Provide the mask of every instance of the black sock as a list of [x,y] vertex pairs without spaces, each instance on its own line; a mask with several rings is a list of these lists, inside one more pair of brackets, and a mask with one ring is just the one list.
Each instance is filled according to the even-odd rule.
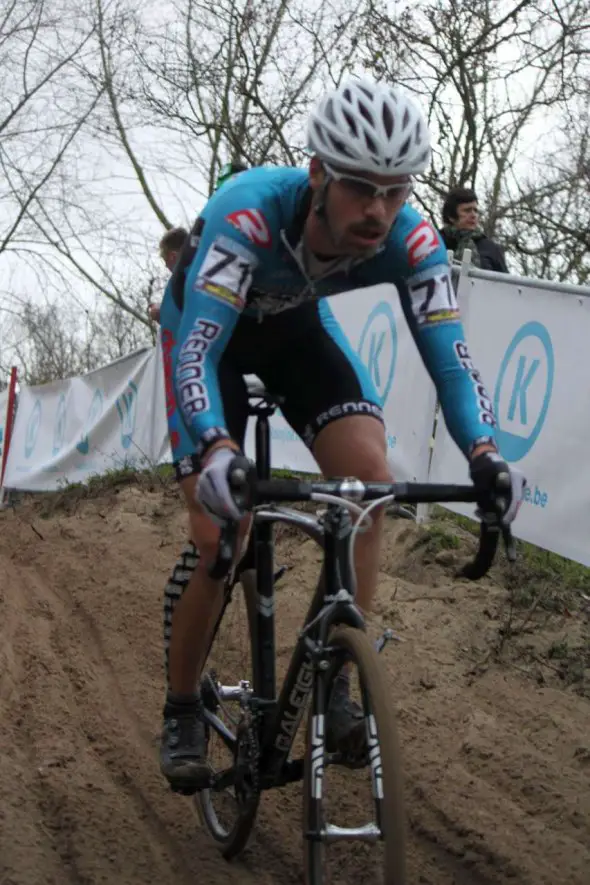
[[177,694],[168,690],[166,697],[163,714],[165,718],[176,716],[182,716],[198,712],[200,708],[200,695],[196,693],[190,694]]
[[333,695],[339,697],[348,697],[350,693],[350,676],[347,670],[341,670],[334,681],[333,691]]

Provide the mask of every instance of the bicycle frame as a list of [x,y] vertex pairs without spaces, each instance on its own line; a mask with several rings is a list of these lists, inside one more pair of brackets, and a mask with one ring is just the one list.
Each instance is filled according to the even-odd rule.
[[[260,711],[260,785],[263,790],[302,779],[302,760],[289,761],[289,755],[311,691],[330,628],[334,623],[345,623],[364,630],[364,620],[349,588],[354,586],[350,571],[348,545],[353,523],[345,506],[329,505],[321,525],[318,520],[299,511],[280,507],[257,510],[248,550],[239,571],[254,568],[256,573],[257,607],[253,640],[255,651],[253,665],[254,692],[250,698],[251,707]],[[278,699],[276,695],[275,640],[275,600],[272,528],[274,522],[285,522],[300,528],[324,548],[324,561],[319,580],[291,659]],[[255,429],[256,471],[259,479],[270,479],[270,431],[269,418],[277,408],[266,401],[262,405],[251,406],[251,413],[257,418]]]
[[[289,756],[310,694],[315,685],[316,707],[325,710],[325,683],[330,667],[330,652],[326,643],[331,626],[340,622],[364,630],[364,619],[354,600],[354,578],[350,571],[349,548],[352,520],[345,504],[330,503],[322,520],[296,510],[264,503],[264,487],[271,487],[270,442],[269,419],[279,405],[262,394],[255,394],[262,402],[250,406],[249,413],[255,417],[256,478],[262,506],[257,506],[247,552],[234,576],[234,582],[245,572],[254,571],[256,592],[256,615],[252,624],[253,690],[248,683],[220,687],[219,698],[238,700],[253,713],[258,737],[258,783],[261,790],[276,787],[302,778],[303,760],[290,760]],[[323,547],[324,557],[320,577],[292,655],[279,697],[276,696],[275,637],[275,584],[272,527],[275,522],[284,522],[299,528]],[[514,561],[515,553],[510,528],[481,521],[480,544],[474,560],[462,568],[462,575],[474,581],[487,572],[494,558],[499,537],[503,536],[509,560]],[[399,501],[477,501],[474,487],[397,483]],[[238,738],[230,733],[215,715],[206,711],[206,716],[231,750],[235,750]],[[214,776],[211,787],[218,790],[227,787],[235,777],[233,768]],[[357,490],[340,479],[337,492],[344,501]],[[225,561],[229,569],[232,558],[231,550]],[[302,497],[290,500],[309,500],[307,491]]]

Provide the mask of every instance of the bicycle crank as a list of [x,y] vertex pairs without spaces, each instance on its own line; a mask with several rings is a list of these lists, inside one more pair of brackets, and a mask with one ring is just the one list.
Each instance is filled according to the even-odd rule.
[[390,628],[386,628],[381,636],[375,642],[375,647],[378,653],[381,653],[389,641],[393,640],[397,642],[403,642],[404,640]]

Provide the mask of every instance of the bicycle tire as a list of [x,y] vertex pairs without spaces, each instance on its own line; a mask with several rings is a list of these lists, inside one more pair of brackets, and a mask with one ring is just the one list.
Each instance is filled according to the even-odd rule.
[[[194,800],[201,822],[218,845],[224,858],[230,860],[241,853],[248,841],[255,822],[260,796],[259,792],[254,801],[248,808],[241,809],[237,815],[234,826],[227,832],[222,832],[213,807],[213,790],[205,789],[195,795]],[[248,570],[241,573],[239,583],[245,599],[248,624],[247,623],[250,649],[250,663],[248,675],[252,676],[252,664],[255,652],[254,641],[254,630],[256,614],[256,571]],[[213,645],[228,604],[228,598],[219,619],[211,644]],[[231,590],[231,595],[241,591],[237,583]]]
[[[380,812],[382,839],[384,846],[384,882],[388,885],[406,885],[406,830],[403,797],[403,782],[401,758],[394,712],[390,694],[378,653],[366,633],[356,628],[340,625],[331,630],[329,646],[344,651],[346,658],[355,664],[365,688],[371,714],[374,718],[380,754],[383,798],[375,800],[381,802]],[[304,885],[324,885],[325,879],[322,870],[325,852],[323,842],[310,840],[304,836]],[[305,835],[310,829],[309,810],[310,806],[312,769],[311,714],[310,712],[305,755],[303,789],[303,829]],[[330,678],[335,679],[339,667],[335,667]],[[376,769],[379,763],[372,754]]]

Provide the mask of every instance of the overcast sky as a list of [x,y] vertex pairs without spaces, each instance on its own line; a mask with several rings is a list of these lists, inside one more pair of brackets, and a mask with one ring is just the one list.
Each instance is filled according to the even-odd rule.
[[[129,281],[129,285],[147,279],[157,268],[165,280],[157,254],[157,243],[164,229],[148,205],[127,158],[119,147],[114,149],[87,131],[70,151],[66,173],[76,182],[69,196],[78,200],[87,217],[79,222],[94,231],[86,238],[89,254],[79,256],[88,267],[92,267],[92,255],[102,256],[111,253],[106,263],[113,272]],[[204,204],[207,185],[201,171],[203,158],[207,156],[207,145],[196,141],[189,143],[185,137],[144,125],[138,120],[126,129],[132,146],[142,164],[156,198],[173,224],[188,225]],[[0,284],[0,310],[15,308],[14,297],[55,298],[76,308],[85,305],[91,308],[95,300],[91,286],[70,277],[73,289],[67,293],[50,278],[40,278],[16,256],[5,253],[0,258],[2,265],[2,280]],[[554,121],[546,115],[534,119],[524,134],[520,147],[519,167],[523,174],[528,172],[542,150],[549,132],[553,144],[560,137]],[[174,3],[151,0],[142,4],[143,20],[158,33],[177,15]],[[506,43],[502,48],[500,59],[507,75],[514,70],[517,60],[517,48]],[[511,83],[512,96],[519,87],[525,92],[530,88],[533,73],[522,72],[518,84]],[[151,262],[145,251],[145,243],[153,243]],[[399,10],[405,3],[390,2],[390,8]],[[461,110],[449,103],[450,115]],[[293,52],[301,53],[301,46],[293,46]],[[6,347],[1,360],[7,361]]]

